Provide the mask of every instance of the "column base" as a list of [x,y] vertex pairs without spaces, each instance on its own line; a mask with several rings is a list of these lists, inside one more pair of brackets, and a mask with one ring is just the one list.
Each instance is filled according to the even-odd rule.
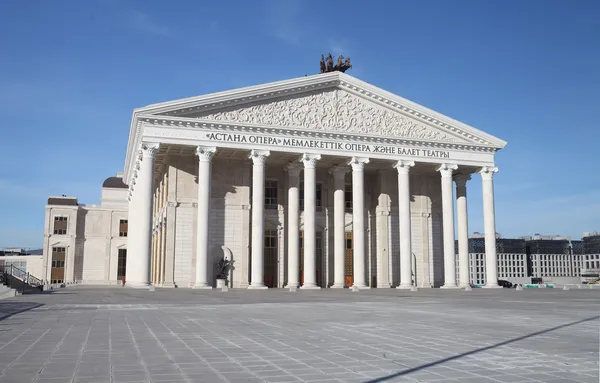
[[346,287],[345,284],[346,283],[341,283],[335,284],[335,283],[330,287],[333,288],[338,289],[342,289]]
[[482,286],[482,288],[496,289],[497,288],[502,288],[504,287],[497,285],[499,284],[489,284],[491,285],[485,284],[487,285]]
[[465,288],[470,287],[470,284],[460,284],[459,287],[464,289]]
[[372,288],[370,286],[362,285],[354,285],[350,288],[355,289],[364,290],[368,290]]
[[161,287],[166,288],[173,288],[178,287],[172,282],[165,282],[161,284]]
[[441,289],[459,289],[460,287],[456,285],[444,285],[439,288]]
[[294,282],[290,283],[288,281],[288,284],[283,287],[286,288],[298,288],[299,286],[299,282],[295,282],[294,284]]
[[300,289],[305,290],[320,290],[321,288],[320,286],[314,285],[305,285],[307,284],[300,286]]
[[248,286],[247,289],[252,290],[266,290],[269,288],[263,284],[261,285],[252,285],[252,284]]
[[125,286],[123,287],[128,287],[138,289],[147,289],[150,287],[150,283],[146,282],[132,282],[126,281]]
[[200,285],[195,285],[191,288],[196,289],[209,290],[213,289],[213,287],[206,284],[198,284]]
[[397,289],[402,289],[409,290],[414,286],[410,285],[400,285],[395,288]]

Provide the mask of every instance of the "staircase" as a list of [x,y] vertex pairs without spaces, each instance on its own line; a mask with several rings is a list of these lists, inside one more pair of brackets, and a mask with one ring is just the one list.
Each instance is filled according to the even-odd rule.
[[13,297],[18,294],[35,293],[43,290],[43,281],[39,279],[27,272],[13,265],[0,265],[0,299],[9,297]]

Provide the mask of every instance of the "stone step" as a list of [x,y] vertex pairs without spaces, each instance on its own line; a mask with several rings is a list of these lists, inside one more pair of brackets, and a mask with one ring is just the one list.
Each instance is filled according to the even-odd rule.
[[14,297],[17,295],[17,291],[5,285],[0,285],[0,299],[4,299]]

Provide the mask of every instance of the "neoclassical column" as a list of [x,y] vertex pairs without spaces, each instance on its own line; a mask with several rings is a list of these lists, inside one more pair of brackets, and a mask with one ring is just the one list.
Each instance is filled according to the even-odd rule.
[[347,166],[334,166],[329,172],[334,176],[334,264],[334,282],[331,288],[345,288],[345,180],[346,174],[349,170]]
[[299,174],[302,169],[302,165],[298,163],[292,163],[287,165],[285,169],[288,173],[288,238],[287,237],[288,253],[287,265],[288,267],[288,276],[287,287],[299,287],[300,268],[299,239],[300,228],[299,225],[299,183],[300,185]]
[[130,183],[130,187],[128,209],[128,225],[127,248],[126,271],[125,280],[128,281],[132,278],[135,278],[135,274],[138,269],[138,261],[137,256],[138,252],[136,247],[139,242],[138,237],[139,230],[138,232],[139,225],[137,225],[138,195],[139,188],[138,181],[138,176],[140,168],[141,154],[138,154],[132,173],[132,177]]
[[366,259],[365,248],[365,233],[364,210],[364,165],[369,163],[369,159],[362,157],[353,157],[348,164],[352,166],[353,215],[353,287],[361,289],[365,289],[369,288],[366,283],[365,268]]
[[400,243],[400,284],[397,288],[408,289],[412,287],[412,245],[411,226],[410,193],[409,174],[410,168],[416,164],[412,161],[398,161],[394,166],[398,172],[398,197],[399,219]]
[[135,198],[137,200],[135,204],[135,227],[132,227],[136,233],[134,237],[135,245],[134,244],[135,253],[130,255],[128,251],[128,257],[136,257],[135,266],[130,271],[128,267],[127,285],[133,287],[145,287],[150,285],[150,266],[152,250],[152,226],[154,166],[155,156],[160,145],[156,143],[149,144],[143,143],[140,150],[141,156],[140,166],[137,178]]
[[301,158],[304,165],[304,220],[303,224],[304,232],[304,263],[303,284],[300,288],[307,289],[319,289],[316,283],[316,227],[315,223],[316,207],[316,162],[322,158],[319,154],[310,154],[304,153]]
[[253,162],[252,200],[251,211],[252,209],[251,248],[251,280],[248,289],[267,289],[264,283],[264,199],[265,177],[265,164],[266,160],[270,154],[270,151],[252,150],[249,157]]
[[486,167],[482,168],[479,172],[482,178],[483,205],[484,223],[485,252],[486,268],[486,288],[498,288],[497,264],[496,243],[495,213],[494,200],[493,174],[499,171],[497,167]]
[[443,233],[444,255],[444,284],[441,288],[457,288],[456,279],[455,252],[454,212],[453,199],[452,180],[453,171],[459,168],[454,164],[442,164],[437,169],[441,174],[442,210],[443,208]]
[[208,235],[210,203],[211,181],[211,169],[212,159],[216,151],[216,147],[211,147],[197,146],[196,153],[199,162],[198,177],[197,220],[196,247],[196,274],[195,283],[193,287],[197,289],[212,289],[212,281],[208,282]]
[[467,197],[466,190],[466,182],[471,179],[471,176],[467,174],[456,174],[454,178],[456,186],[457,226],[459,265],[459,286],[464,288],[470,286],[469,269],[469,256],[468,233]]

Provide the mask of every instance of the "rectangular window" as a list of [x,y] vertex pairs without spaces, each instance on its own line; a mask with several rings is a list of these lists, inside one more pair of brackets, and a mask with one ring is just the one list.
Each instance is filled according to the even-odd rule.
[[265,209],[277,209],[278,205],[277,196],[278,182],[276,181],[267,180],[265,183]]
[[264,259],[263,263],[264,277],[264,282],[267,287],[277,287],[278,255],[277,250],[278,234],[277,230],[265,230],[264,235]]
[[353,202],[353,196],[352,185],[350,184],[346,184],[345,187],[345,209],[348,210],[352,210]]
[[55,218],[54,216],[54,221],[53,234],[59,235],[63,235],[67,234],[67,230],[68,218],[66,217],[60,216],[56,216]]
[[119,249],[118,251],[118,255],[117,276],[117,280],[121,280],[124,276],[125,278],[126,270],[127,250],[125,249]]
[[128,220],[125,220],[121,219],[119,223],[119,237],[127,237],[128,231]]
[[52,250],[51,273],[51,283],[64,283],[64,273],[66,254],[66,247],[53,247]]
[[265,248],[277,248],[277,244],[278,234],[276,230],[265,230],[264,245]]
[[[316,192],[315,201],[316,211],[321,211],[322,209],[322,189],[323,191],[322,183],[316,183]],[[304,182],[300,182],[299,193],[299,205],[300,211],[304,211]]]

